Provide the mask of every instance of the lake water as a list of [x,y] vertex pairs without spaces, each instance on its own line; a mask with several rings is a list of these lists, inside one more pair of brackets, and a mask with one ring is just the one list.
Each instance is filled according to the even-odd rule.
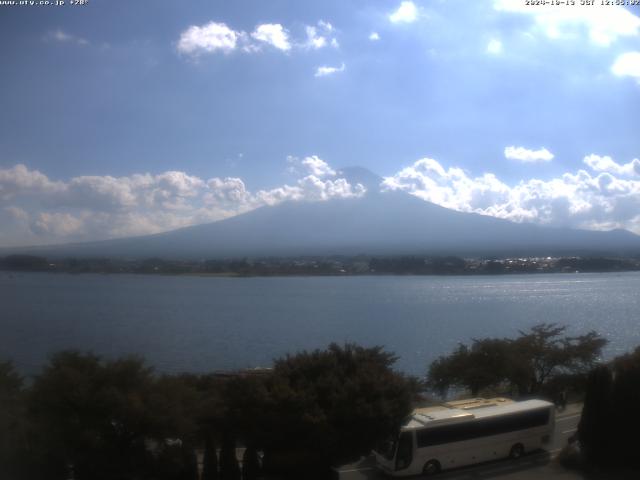
[[381,345],[401,356],[396,367],[411,374],[423,374],[431,360],[452,350],[458,343],[489,336],[512,337],[538,322],[554,322],[568,325],[570,334],[581,334],[593,329],[610,340],[604,355],[611,358],[640,344],[640,273],[560,274],[454,277],[412,276],[247,278],[168,276],[20,273],[0,272],[0,359],[12,359],[23,373],[36,373],[52,351],[68,348],[90,350],[108,357],[131,353],[141,354],[160,371],[208,371],[270,365],[273,358],[302,349],[324,347],[331,342],[357,342],[366,346]]

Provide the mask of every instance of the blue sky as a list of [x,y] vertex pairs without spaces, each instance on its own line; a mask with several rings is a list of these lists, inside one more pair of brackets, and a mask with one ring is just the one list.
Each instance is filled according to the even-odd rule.
[[0,106],[0,245],[75,241],[155,232],[225,217],[284,200],[318,200],[364,193],[340,177],[339,167],[362,165],[385,177],[385,188],[401,189],[448,207],[522,221],[596,229],[627,228],[640,234],[640,7],[596,6],[528,7],[524,0],[448,1],[154,1],[90,0],[86,5],[38,6],[0,4]]

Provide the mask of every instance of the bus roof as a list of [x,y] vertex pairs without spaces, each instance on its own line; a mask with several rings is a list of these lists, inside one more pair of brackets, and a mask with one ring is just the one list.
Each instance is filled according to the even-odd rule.
[[504,404],[468,409],[458,408],[428,409],[418,409],[412,414],[407,423],[403,426],[402,430],[409,430],[425,428],[468,421],[478,418],[484,418],[512,413],[551,407],[553,404],[543,400],[529,400],[518,402],[509,402]]
[[443,404],[445,406],[449,408],[454,408],[471,409],[482,408],[490,406],[503,405],[515,402],[511,399],[503,397],[495,397],[493,398],[475,398],[449,401]]

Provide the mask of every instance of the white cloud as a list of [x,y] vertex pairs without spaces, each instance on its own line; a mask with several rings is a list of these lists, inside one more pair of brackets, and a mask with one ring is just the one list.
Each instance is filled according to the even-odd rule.
[[223,179],[217,178],[212,178],[207,181],[207,185],[208,189],[203,198],[206,205],[213,206],[221,206],[233,210],[241,210],[251,205],[253,201],[251,194],[246,188],[245,184],[240,178],[234,177],[228,177]]
[[329,22],[323,20],[319,20],[318,22],[318,26],[324,31],[328,33],[330,33],[334,31],[335,30],[332,24]]
[[505,158],[520,161],[525,163],[542,162],[546,162],[551,161],[555,156],[545,148],[542,148],[538,150],[532,150],[521,147],[509,146],[504,149]]
[[325,47],[327,44],[326,38],[318,35],[316,27],[311,26],[307,26],[306,29],[308,39],[307,44],[310,48],[319,49]]
[[67,213],[52,213],[44,212],[37,215],[30,226],[31,230],[37,235],[57,237],[67,237],[80,234],[84,231],[84,224],[82,216],[77,216]]
[[332,198],[343,198],[358,197],[365,193],[365,189],[361,184],[351,185],[345,179],[341,178],[333,180],[323,180],[313,175],[309,175],[298,182],[298,187],[300,188],[304,198],[313,201],[328,200]]
[[285,201],[325,201],[334,198],[348,198],[361,196],[367,191],[361,184],[351,185],[343,178],[324,180],[313,175],[308,175],[298,181],[295,186],[286,185],[272,190],[264,190],[257,192],[256,197],[258,201],[268,205],[272,205]]
[[314,155],[303,158],[300,163],[310,174],[317,177],[330,176],[336,176],[336,171],[331,168],[328,164],[317,156]]
[[190,26],[182,32],[176,46],[178,52],[193,57],[197,57],[203,54],[223,53],[227,54],[234,51],[253,53],[263,51],[267,45],[286,53],[296,50],[315,50],[330,46],[338,49],[339,45],[336,35],[336,30],[332,24],[321,19],[314,25],[307,25],[305,29],[306,39],[292,39],[289,32],[281,23],[270,23],[258,24],[250,34],[245,31],[233,29],[224,23],[213,21],[201,26],[195,25]]
[[380,40],[380,37],[378,33],[377,32],[373,32],[369,35],[368,39],[372,41],[376,41]]
[[634,159],[626,164],[619,164],[613,160],[610,156],[601,156],[594,154],[584,157],[583,162],[596,172],[607,172],[618,175],[627,176],[640,176],[640,159]]
[[24,209],[14,206],[8,206],[3,208],[4,211],[8,213],[11,218],[18,221],[25,222],[29,220],[29,215]]
[[237,48],[239,39],[247,35],[243,32],[237,32],[228,27],[225,23],[210,22],[202,26],[190,26],[188,29],[181,33],[177,48],[179,52],[190,55],[197,55],[203,53],[211,53],[219,51],[225,53],[229,53]]
[[591,42],[603,46],[608,46],[620,37],[629,36],[637,36],[640,32],[640,18],[622,6],[614,5],[602,5],[598,1],[593,5],[571,8],[564,5],[543,5],[529,6],[522,0],[494,0],[494,6],[496,10],[529,15],[533,17],[537,28],[543,32],[546,36],[552,39],[570,37],[579,38],[582,31],[586,31]]
[[460,168],[445,168],[434,159],[425,158],[417,161],[412,165],[385,179],[383,186],[388,189],[405,191],[428,201],[460,211],[477,213],[506,219],[518,222],[531,222],[549,225],[596,229],[626,228],[640,234],[640,181],[619,178],[607,172],[595,173],[580,170],[576,173],[566,173],[557,178],[545,181],[533,178],[510,186],[498,179],[494,174],[486,173],[478,177],[472,177]]
[[394,12],[389,15],[389,20],[393,23],[410,23],[416,20],[418,15],[418,11],[416,5],[411,1],[402,1],[399,6]]
[[486,49],[487,53],[495,55],[501,54],[503,50],[503,46],[501,41],[496,39],[491,39],[487,45]]
[[130,207],[135,206],[137,199],[132,183],[129,179],[120,179],[109,176],[82,176],[71,179],[67,185],[65,191],[60,195],[55,197],[58,203],[64,205],[84,205],[99,210],[110,210]]
[[321,77],[331,75],[336,73],[343,72],[346,68],[344,61],[340,67],[327,66],[323,66],[317,67],[316,71],[314,75],[316,77]]
[[321,20],[318,21],[316,26],[307,25],[305,29],[307,37],[306,41],[302,46],[309,49],[320,49],[330,45],[335,48],[339,46],[338,42],[334,35],[335,33],[335,28],[328,22]]
[[325,177],[334,177],[339,173],[326,162],[317,156],[313,155],[302,158],[291,156],[286,157],[288,165],[287,172],[297,177],[304,177],[310,175],[320,178]]
[[635,78],[640,83],[640,52],[628,52],[618,56],[611,68],[612,73],[617,76],[630,76]]
[[68,43],[75,44],[83,46],[89,44],[89,41],[83,38],[67,33],[60,29],[58,29],[48,33],[45,37],[45,41],[52,41],[62,43]]
[[0,169],[0,200],[6,200],[18,194],[45,194],[60,191],[65,187],[62,183],[49,180],[47,176],[36,170],[30,170],[24,165],[18,164],[9,169]]
[[509,189],[492,174],[486,174],[482,177],[471,179],[462,169],[456,168],[445,169],[435,159],[424,158],[417,161],[411,166],[401,170],[393,176],[386,178],[383,184],[386,188],[404,190],[426,200],[448,208],[464,211],[473,211],[477,208],[487,208],[504,199]]
[[104,176],[78,176],[63,182],[53,182],[45,175],[22,165],[0,170],[0,216],[6,229],[0,235],[0,243],[42,243],[89,240],[155,233],[190,225],[218,220],[266,205],[273,205],[283,201],[318,201],[362,195],[365,191],[362,185],[351,185],[323,160],[314,155],[298,159],[290,159],[297,167],[298,179],[292,184],[255,192],[248,191],[242,179],[234,177],[204,179],[179,171],[169,171],[156,175],[145,173],[122,177]]
[[281,24],[262,24],[257,26],[255,30],[251,33],[251,37],[260,42],[265,43],[283,51],[288,51],[291,49],[291,45],[289,41],[289,37],[288,33]]

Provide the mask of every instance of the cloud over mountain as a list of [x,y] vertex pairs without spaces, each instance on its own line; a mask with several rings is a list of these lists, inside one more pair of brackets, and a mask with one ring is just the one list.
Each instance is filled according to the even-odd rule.
[[593,172],[581,169],[574,173],[566,173],[557,178],[542,180],[534,178],[523,180],[511,187],[491,173],[473,177],[460,168],[444,168],[438,161],[428,158],[418,160],[412,165],[385,179],[384,186],[388,189],[405,191],[423,199],[454,210],[478,213],[519,222],[532,222],[547,225],[592,229],[625,228],[640,234],[640,174],[638,167],[640,160],[635,159],[627,164],[620,164],[607,157],[591,155],[584,158],[584,162]]
[[146,173],[122,177],[102,176],[82,176],[72,178],[65,182],[54,182],[41,172],[19,165],[0,171],[0,218],[5,217],[7,227],[0,235],[0,244],[10,244],[12,238],[29,238],[31,242],[38,243],[107,238],[154,233],[225,218],[265,205],[273,205],[285,201],[323,201],[335,198],[346,198],[364,195],[365,190],[362,185],[352,184],[336,176],[336,172],[317,156],[296,159],[299,177],[293,185],[286,184],[275,188],[250,192],[241,179],[232,177],[204,179],[179,171],[169,171],[156,175]]
[[463,212],[472,212],[518,222],[591,229],[625,228],[640,234],[640,159],[619,163],[610,157],[591,154],[582,159],[586,168],[545,180],[530,177],[511,186],[489,171],[475,176],[460,168],[444,166],[433,158],[423,158],[384,179],[380,187],[366,182],[367,188],[315,155],[299,158],[289,156],[287,171],[297,178],[294,182],[268,189],[249,191],[242,179],[234,177],[204,179],[181,171],[169,171],[158,174],[144,173],[121,177],[105,176],[78,176],[65,181],[52,181],[45,174],[22,165],[0,170],[0,218],[5,226],[0,236],[0,246],[17,242],[44,243],[108,238],[155,233],[226,218],[264,206],[290,201],[320,202],[334,199],[361,197],[369,190],[399,190],[444,207]]

